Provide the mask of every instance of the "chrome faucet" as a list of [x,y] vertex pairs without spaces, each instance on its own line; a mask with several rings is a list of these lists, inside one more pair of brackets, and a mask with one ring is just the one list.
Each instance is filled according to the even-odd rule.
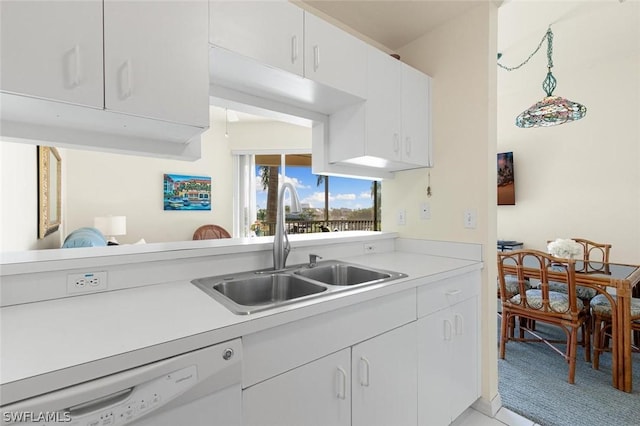
[[314,268],[316,265],[317,267],[317,259],[322,259],[322,257],[316,254],[309,254],[309,262],[308,267],[310,268]]
[[277,219],[274,239],[273,250],[274,270],[280,270],[285,269],[287,257],[290,251],[290,245],[285,227],[285,219],[284,196],[286,190],[289,189],[291,196],[291,213],[299,213],[301,208],[297,192],[292,184],[288,182],[284,182],[280,188],[277,203]]

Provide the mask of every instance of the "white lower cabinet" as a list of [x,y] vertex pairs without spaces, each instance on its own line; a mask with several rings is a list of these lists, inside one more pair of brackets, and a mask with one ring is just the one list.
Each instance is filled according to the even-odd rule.
[[390,426],[417,425],[417,350],[416,346],[417,330],[416,321],[354,346],[352,350],[352,426]]
[[324,426],[328,425],[347,426],[351,424],[351,364],[350,349],[346,348],[340,351],[294,369],[243,390],[243,423],[247,426]]
[[243,407],[244,425],[249,426],[323,426],[327,425],[382,426],[409,426],[417,424],[417,374],[416,323],[413,322],[297,368],[245,389],[243,393]]
[[453,278],[440,284],[419,289],[418,296],[418,307],[419,317],[417,322],[418,346],[418,424],[422,426],[433,426],[448,425],[479,398],[479,292],[480,272]]
[[243,337],[243,425],[248,426],[323,426],[328,425],[379,426],[433,426],[448,425],[480,397],[479,342],[479,300],[481,277],[479,270],[433,283],[276,327]]

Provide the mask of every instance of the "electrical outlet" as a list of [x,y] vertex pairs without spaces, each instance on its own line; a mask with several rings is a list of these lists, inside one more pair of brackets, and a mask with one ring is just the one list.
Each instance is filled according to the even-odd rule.
[[377,248],[375,244],[371,243],[365,243],[364,246],[364,253],[366,254],[375,253],[377,250]]
[[107,272],[103,271],[99,272],[90,272],[74,274],[68,274],[67,279],[67,293],[82,293],[98,291],[107,289]]

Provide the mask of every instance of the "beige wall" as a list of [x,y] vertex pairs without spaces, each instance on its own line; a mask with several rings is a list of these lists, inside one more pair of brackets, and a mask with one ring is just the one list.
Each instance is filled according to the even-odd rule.
[[521,129],[514,126],[515,116],[545,96],[540,85],[546,74],[546,45],[527,65],[516,71],[498,70],[498,151],[514,151],[516,198],[516,206],[498,206],[498,238],[523,241],[526,247],[544,250],[548,239],[580,237],[613,244],[611,257],[614,262],[640,263],[640,2],[600,2],[565,2],[551,9],[527,2],[511,2],[501,6],[499,14],[499,49],[503,54],[501,61],[508,65],[516,65],[526,58],[537,45],[551,22],[554,35],[553,72],[558,81],[554,94],[582,103],[587,107],[587,116],[579,121],[549,128]]
[[308,128],[277,121],[267,122],[258,121],[244,124],[237,124],[230,127],[229,136],[232,151],[254,150],[305,150],[311,154],[311,128]]
[[[202,159],[190,162],[79,151],[69,152],[67,196],[69,230],[84,226],[90,226],[95,215],[126,215],[128,233],[118,241],[132,244],[142,238],[149,242],[158,242],[190,240],[195,229],[206,223],[218,224],[231,232],[233,228],[233,184],[235,180],[231,150],[273,149],[289,149],[310,146],[310,135],[307,129],[280,122],[239,122],[226,124],[222,115],[212,108],[210,129],[202,135]],[[163,173],[212,176],[212,211],[163,211],[162,181]],[[86,194],[96,194],[89,198]],[[224,136],[228,130],[228,139]]]
[[[432,76],[433,136],[434,168],[398,173],[395,179],[383,182],[383,230],[399,232],[402,237],[477,243],[483,244],[483,258],[484,262],[482,304],[482,395],[486,401],[493,399],[497,393],[495,264],[496,216],[496,172],[495,162],[496,118],[495,114],[496,94],[496,36],[497,11],[492,2],[483,2],[468,13],[449,22],[399,50],[402,60]],[[463,225],[463,211],[469,208],[477,212],[477,229],[466,229]],[[420,221],[419,208],[422,202],[430,202],[432,219]],[[396,225],[397,209],[406,209],[406,226]],[[427,199],[426,192],[430,172],[432,196]]]
[[[67,197],[65,221],[69,232],[82,226],[93,226],[94,216],[121,215],[127,216],[127,235],[118,238],[119,243],[133,243],[143,238],[147,242],[156,242],[190,240],[196,228],[207,223],[219,224],[228,230],[232,230],[232,188],[230,184],[232,177],[232,165],[228,140],[224,136],[224,122],[211,119],[211,128],[202,135],[202,159],[193,162],[105,153],[80,150],[67,150]],[[162,183],[164,173],[188,175],[210,176],[212,181],[211,211],[164,211]]]
[[[60,246],[64,227],[42,239],[38,239],[38,201],[37,146],[33,145],[0,141],[0,252],[56,248]],[[65,155],[67,150],[58,150],[63,160],[63,168],[66,164]]]

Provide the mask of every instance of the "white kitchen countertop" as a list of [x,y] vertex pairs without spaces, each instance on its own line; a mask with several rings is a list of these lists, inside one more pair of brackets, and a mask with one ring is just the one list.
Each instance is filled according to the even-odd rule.
[[121,290],[5,307],[0,310],[0,375],[3,404],[39,393],[102,376],[259,331],[271,327],[386,295],[481,268],[482,262],[395,251],[342,258],[341,260],[373,267],[407,273],[409,277],[383,284],[357,288],[249,315],[236,315],[186,280]]

